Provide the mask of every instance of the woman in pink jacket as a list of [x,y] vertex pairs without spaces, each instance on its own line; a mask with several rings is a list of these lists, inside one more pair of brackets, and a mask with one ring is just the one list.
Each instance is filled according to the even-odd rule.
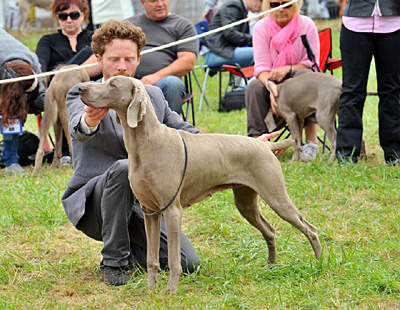
[[[302,43],[301,36],[305,34],[318,62],[320,48],[317,28],[310,18],[300,15],[301,0],[294,4],[270,13],[267,18],[261,20],[254,26],[253,41],[255,68],[255,78],[249,84],[246,90],[245,99],[247,114],[247,127],[248,135],[255,137],[279,129],[279,121],[275,114],[277,128],[267,128],[264,120],[271,107],[274,114],[276,110],[277,84],[290,77],[312,70],[313,63],[308,58],[306,49]],[[305,127],[306,143],[302,148],[301,157],[302,161],[310,161],[315,159],[318,150],[317,137],[317,125],[315,117],[311,116],[306,121]],[[282,0],[265,0],[263,4],[264,11],[282,5]]]

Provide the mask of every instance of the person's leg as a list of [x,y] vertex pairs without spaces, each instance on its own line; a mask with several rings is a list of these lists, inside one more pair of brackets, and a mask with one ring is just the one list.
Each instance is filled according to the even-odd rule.
[[6,134],[8,135],[3,135],[4,147],[2,154],[5,164],[6,167],[14,164],[18,164],[19,162],[18,149],[18,134]]
[[317,133],[318,128],[318,124],[317,123],[313,121],[310,121],[306,123],[304,128],[306,140],[306,142],[309,141],[314,143],[315,144],[319,143],[318,142]]
[[26,174],[25,170],[21,167],[19,163],[18,148],[18,134],[12,134],[8,135],[3,135],[4,146],[2,154],[4,159],[5,165],[5,172],[9,174],[19,174],[23,175]]
[[130,253],[130,238],[128,228],[129,221],[131,216],[134,200],[134,196],[130,188],[128,177],[128,160],[120,160],[113,165],[100,177],[95,186],[92,193],[87,199],[86,204],[85,214],[77,224],[77,228],[90,237],[96,240],[104,242],[102,252],[103,259],[100,265],[104,270],[102,281],[115,286],[124,285],[130,281],[130,277],[127,272],[128,260]]
[[212,52],[208,52],[208,53],[204,55],[204,59],[205,63],[209,66],[217,66],[225,64],[236,64],[240,65],[241,68],[247,67],[253,64],[254,60],[253,59],[253,48],[251,47],[240,47],[235,49],[234,54],[232,58],[226,58],[218,55]]
[[186,91],[184,83],[181,78],[174,76],[169,76],[162,79],[154,85],[161,89],[168,104],[171,109],[180,115],[182,111],[183,98]]
[[391,162],[400,159],[400,60],[398,52],[400,49],[400,30],[393,33],[383,34],[374,34],[375,44],[374,54],[377,76],[379,103],[379,108],[378,112],[379,120],[379,132],[380,144],[384,151],[384,157],[386,162]]
[[268,129],[264,121],[270,107],[269,98],[269,92],[260,80],[256,78],[250,81],[245,91],[245,103],[247,114],[247,132],[249,136],[258,136],[268,132]]
[[351,31],[342,26],[340,40],[340,45],[342,61],[342,77],[343,81],[342,88],[342,93],[340,97],[337,138],[337,155],[339,162],[344,161],[357,161],[360,155],[362,140],[363,127],[362,120],[363,109],[366,96],[366,90],[370,65],[372,59],[373,47],[373,43],[371,39],[371,34],[365,33],[359,33]]
[[91,56],[93,55],[93,52],[91,46],[87,46],[77,52],[74,56],[65,62],[65,65],[69,65],[73,64],[80,65],[84,62]]
[[[137,263],[146,269],[147,244],[144,222],[144,217],[142,211],[131,190],[128,178],[128,160],[119,160],[103,174],[97,182],[92,195],[87,199],[85,214],[79,222],[77,228],[90,237],[99,241],[103,241],[104,245],[102,252],[103,260],[101,264],[104,266],[119,267],[125,268],[132,263]],[[193,266],[201,264],[200,259],[186,236],[182,232],[182,269],[191,272],[194,270]],[[160,247],[160,265],[164,267],[167,265],[167,238],[164,220],[162,220]]]

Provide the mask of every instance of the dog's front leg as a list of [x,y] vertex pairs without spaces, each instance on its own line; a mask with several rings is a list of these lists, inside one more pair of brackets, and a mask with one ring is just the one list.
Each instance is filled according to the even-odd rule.
[[285,119],[289,127],[290,132],[295,141],[294,144],[294,148],[293,161],[296,162],[300,160],[301,147],[302,137],[302,127],[297,119],[297,115],[293,113]]
[[172,205],[164,213],[166,222],[166,226],[168,242],[168,264],[170,271],[170,276],[168,285],[167,290],[171,293],[176,295],[178,288],[179,277],[182,271],[181,262],[181,227],[182,209],[180,206]]
[[155,289],[157,285],[157,275],[160,269],[159,258],[160,236],[160,231],[161,215],[145,216],[145,227],[147,239],[147,260],[148,282],[148,289]]

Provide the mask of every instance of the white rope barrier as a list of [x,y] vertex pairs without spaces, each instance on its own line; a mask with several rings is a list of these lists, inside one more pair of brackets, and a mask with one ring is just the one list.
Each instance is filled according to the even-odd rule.
[[[141,56],[142,55],[157,51],[177,45],[201,38],[215,33],[223,31],[249,21],[253,19],[262,17],[272,12],[293,4],[299,0],[292,0],[284,3],[278,7],[271,9],[254,16],[238,21],[232,23],[213,30],[208,31],[204,33],[188,38],[180,40],[173,42],[141,52]],[[84,69],[98,65],[98,61],[94,63],[70,68],[63,69],[56,71],[52,71],[28,76],[24,76],[11,79],[0,80],[0,85],[6,83],[11,83],[26,80],[54,75],[60,73],[68,72],[77,70]]]

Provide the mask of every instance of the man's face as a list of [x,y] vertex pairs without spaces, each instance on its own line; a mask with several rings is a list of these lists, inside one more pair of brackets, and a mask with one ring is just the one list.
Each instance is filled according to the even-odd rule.
[[140,54],[138,57],[137,48],[137,44],[131,40],[117,39],[113,39],[109,44],[105,46],[105,50],[103,55],[101,56],[97,54],[96,56],[98,61],[102,68],[103,76],[105,80],[113,76],[122,75],[132,77],[134,77],[137,68],[140,62]]
[[160,21],[166,18],[169,14],[169,0],[141,0],[142,5],[146,12],[146,17],[153,21]]
[[262,0],[252,0],[248,2],[247,2],[249,10],[254,13],[259,12],[261,11],[262,7]]

